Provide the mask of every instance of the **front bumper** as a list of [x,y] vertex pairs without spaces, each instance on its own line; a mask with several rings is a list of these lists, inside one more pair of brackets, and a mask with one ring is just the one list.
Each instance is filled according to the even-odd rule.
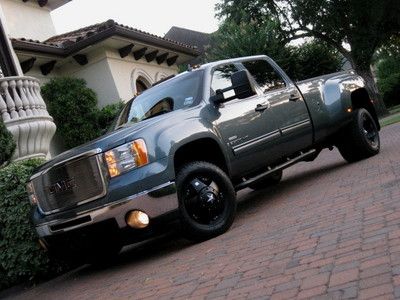
[[139,210],[144,212],[150,217],[150,226],[153,218],[154,219],[175,211],[178,209],[178,203],[175,185],[172,181],[146,191],[115,201],[94,209],[77,213],[73,216],[61,217],[54,220],[36,225],[36,230],[40,238],[43,238],[78,229],[108,220],[114,220],[120,230],[128,227],[125,220],[127,212],[134,210]]

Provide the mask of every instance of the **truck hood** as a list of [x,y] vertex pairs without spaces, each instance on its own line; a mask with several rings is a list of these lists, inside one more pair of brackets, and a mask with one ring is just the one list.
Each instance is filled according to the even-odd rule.
[[147,127],[159,122],[165,118],[169,113],[161,116],[154,118],[142,121],[138,123],[134,124],[129,124],[115,131],[111,132],[96,139],[86,143],[80,146],[73,148],[58,155],[41,166],[35,171],[41,171],[61,162],[65,161],[91,151],[99,153],[104,152],[108,150],[133,140],[135,137],[139,137],[138,134],[141,130]]

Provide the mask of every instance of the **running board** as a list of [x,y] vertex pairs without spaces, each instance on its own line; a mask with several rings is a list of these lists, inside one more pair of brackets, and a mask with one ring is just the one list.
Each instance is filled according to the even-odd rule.
[[304,153],[300,152],[300,155],[285,162],[272,168],[267,171],[260,174],[254,177],[250,178],[235,186],[235,190],[238,191],[247,187],[251,184],[266,176],[267,176],[279,170],[282,170],[298,162],[303,160],[308,157],[314,155],[317,151],[316,149],[312,149],[307,152]]

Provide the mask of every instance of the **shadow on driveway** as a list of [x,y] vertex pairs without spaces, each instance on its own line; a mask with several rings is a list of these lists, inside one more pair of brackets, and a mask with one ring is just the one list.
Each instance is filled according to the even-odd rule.
[[[115,260],[105,265],[101,266],[87,265],[71,272],[65,276],[81,277],[85,277],[97,272],[120,267],[125,265],[129,265],[150,260],[159,259],[169,254],[180,251],[195,244],[181,237],[179,230],[175,230],[161,236],[139,243],[127,246],[123,250]],[[278,195],[288,190],[300,188],[305,183],[312,181],[325,174],[347,166],[348,165],[344,160],[332,162],[332,163],[308,170],[300,172],[286,171],[290,173],[285,176],[282,182],[276,186],[257,191],[246,189],[238,193],[238,206],[236,219],[242,218],[251,212],[252,208],[261,202],[268,202],[273,200]]]

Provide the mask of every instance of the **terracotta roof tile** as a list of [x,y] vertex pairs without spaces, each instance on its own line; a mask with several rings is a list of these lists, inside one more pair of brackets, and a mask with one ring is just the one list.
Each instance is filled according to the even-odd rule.
[[156,35],[121,24],[116,23],[114,20],[109,20],[104,22],[92,25],[52,37],[44,41],[40,41],[22,38],[18,39],[12,39],[13,46],[18,50],[24,50],[45,51],[44,47],[57,48],[57,54],[65,56],[70,55],[90,45],[115,35],[123,36],[129,38],[142,40],[147,43],[152,44],[158,47],[164,47],[174,51],[183,52],[195,57],[200,54],[197,49],[197,47],[187,45],[183,43],[168,38],[164,38]]
[[120,24],[111,19],[104,22],[92,25],[59,35],[51,37],[44,42],[49,43],[54,43],[64,45],[64,43],[77,42],[108,29],[118,27],[127,29],[131,31],[139,33],[152,37],[156,39],[167,41],[180,46],[192,49],[195,49],[195,47],[168,38],[164,38],[132,27],[126,25]]

